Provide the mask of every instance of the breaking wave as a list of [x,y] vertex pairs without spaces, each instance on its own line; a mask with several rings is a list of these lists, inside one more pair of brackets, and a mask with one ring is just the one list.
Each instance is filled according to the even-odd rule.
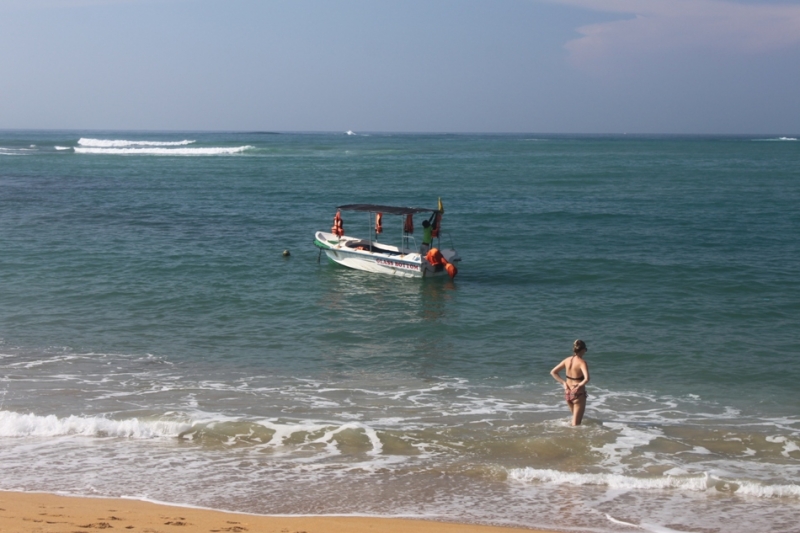
[[103,417],[92,417],[72,416],[61,418],[52,415],[42,416],[31,414],[24,414],[8,411],[0,411],[0,437],[52,437],[74,435],[94,437],[118,437],[143,439],[161,437],[177,437],[181,432],[191,428],[189,424],[174,421],[156,420],[142,420],[135,418],[124,420],[114,420]]
[[[81,436],[98,438],[109,437],[138,439],[175,438],[209,444],[222,443],[230,445],[239,444],[262,446],[269,448],[297,448],[323,446],[325,455],[339,455],[339,439],[348,440],[351,446],[361,447],[367,455],[376,456],[383,452],[383,445],[376,431],[369,426],[356,422],[349,422],[337,424],[312,422],[248,421],[219,419],[210,421],[144,420],[137,418],[115,420],[100,416],[89,417],[73,415],[61,418],[51,415],[22,414],[10,411],[0,411],[0,438]],[[290,444],[295,436],[297,441]]]

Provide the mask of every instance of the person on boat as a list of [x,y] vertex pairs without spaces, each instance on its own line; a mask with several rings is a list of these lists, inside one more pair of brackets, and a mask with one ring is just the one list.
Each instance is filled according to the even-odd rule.
[[423,231],[423,235],[422,244],[419,252],[423,255],[430,249],[432,242],[432,233],[433,229],[431,224],[427,219],[422,222]]
[[422,245],[419,252],[423,255],[430,249],[433,241],[433,232],[435,229],[436,213],[434,212],[429,220],[425,220],[422,222],[423,230],[423,236]]
[[[563,385],[565,394],[565,399],[572,414],[572,426],[580,425],[586,408],[587,394],[585,386],[590,381],[588,366],[584,358],[588,350],[584,341],[579,339],[573,342],[573,355],[560,362],[550,373],[554,379]],[[562,369],[565,370],[566,380],[562,379],[559,374]]]

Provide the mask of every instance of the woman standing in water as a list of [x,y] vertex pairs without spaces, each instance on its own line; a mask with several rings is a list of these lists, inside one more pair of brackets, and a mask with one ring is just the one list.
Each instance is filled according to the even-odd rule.
[[[590,378],[587,364],[583,355],[588,351],[585,342],[579,339],[573,343],[573,355],[560,362],[551,372],[553,378],[564,386],[565,398],[572,414],[572,426],[580,425],[586,408],[587,393],[585,387]],[[562,369],[565,369],[566,380],[562,379],[559,374]]]

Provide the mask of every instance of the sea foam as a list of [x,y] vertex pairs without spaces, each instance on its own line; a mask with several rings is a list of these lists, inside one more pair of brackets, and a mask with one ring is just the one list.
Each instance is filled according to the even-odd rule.
[[615,474],[580,473],[559,471],[550,469],[536,469],[528,467],[508,470],[508,476],[511,480],[524,483],[536,482],[575,485],[597,485],[616,490],[657,490],[674,489],[695,492],[705,492],[711,490],[723,493],[752,496],[762,498],[788,497],[800,499],[800,485],[792,484],[785,485],[777,484],[766,484],[754,481],[724,480],[705,473],[701,474],[677,476],[667,475],[659,477],[637,477]]
[[[181,439],[197,441],[212,438],[231,444],[247,441],[254,443],[261,442],[260,447],[283,451],[290,454],[304,448],[318,449],[325,456],[341,455],[336,437],[344,432],[351,431],[363,435],[366,455],[377,456],[383,452],[383,444],[374,428],[358,422],[332,423],[309,421],[293,421],[269,420],[249,421],[238,419],[231,419],[222,421],[216,420],[195,423],[177,435]],[[318,453],[316,459],[321,458]]]
[[682,477],[671,476],[640,478],[616,474],[603,474],[566,472],[549,469],[537,469],[526,467],[509,470],[509,478],[515,481],[526,482],[542,482],[559,484],[582,485],[600,485],[619,490],[678,489],[694,491],[704,491],[708,489],[710,481],[708,474]]

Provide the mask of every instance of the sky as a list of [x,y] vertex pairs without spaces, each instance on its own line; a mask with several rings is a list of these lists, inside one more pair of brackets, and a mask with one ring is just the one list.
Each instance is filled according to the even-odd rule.
[[224,130],[229,131],[499,132],[674,134],[800,134],[800,0],[81,0],[0,0],[0,129]]

